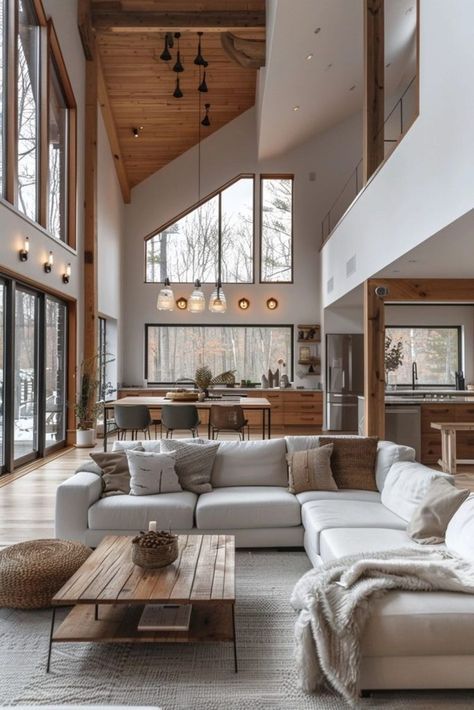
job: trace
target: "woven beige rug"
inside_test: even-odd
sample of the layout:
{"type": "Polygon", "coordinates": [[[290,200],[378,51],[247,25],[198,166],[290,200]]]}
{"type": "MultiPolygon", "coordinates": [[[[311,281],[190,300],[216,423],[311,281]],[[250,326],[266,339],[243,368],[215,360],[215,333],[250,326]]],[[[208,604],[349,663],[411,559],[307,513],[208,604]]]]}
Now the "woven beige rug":
{"type": "MultiPolygon", "coordinates": [[[[296,686],[293,657],[293,631],[295,615],[288,601],[295,581],[310,567],[305,552],[254,551],[238,552],[236,561],[237,579],[237,632],[240,673],[233,674],[232,644],[183,646],[58,644],[53,647],[52,668],[49,676],[45,672],[50,612],[0,610],[0,705],[52,704],[158,706],[165,710],[337,710],[348,707],[329,691],[315,696],[305,696],[296,686]]],[[[361,703],[361,707],[392,710],[445,708],[450,710],[474,708],[474,694],[465,692],[399,692],[377,694],[361,703]]]]}

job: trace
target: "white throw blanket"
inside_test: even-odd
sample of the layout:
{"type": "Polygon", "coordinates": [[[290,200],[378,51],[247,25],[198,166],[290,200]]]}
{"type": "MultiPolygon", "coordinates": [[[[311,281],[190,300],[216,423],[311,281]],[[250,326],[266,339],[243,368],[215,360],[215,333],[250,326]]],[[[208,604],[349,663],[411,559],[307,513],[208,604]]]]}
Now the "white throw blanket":
{"type": "Polygon", "coordinates": [[[313,692],[326,681],[351,704],[358,697],[359,686],[360,644],[365,625],[371,613],[372,602],[390,590],[437,591],[453,591],[474,594],[474,566],[442,550],[432,550],[401,549],[390,551],[356,555],[325,564],[306,573],[295,586],[291,600],[292,606],[300,612],[296,625],[296,659],[300,687],[307,692],[313,692]]]}

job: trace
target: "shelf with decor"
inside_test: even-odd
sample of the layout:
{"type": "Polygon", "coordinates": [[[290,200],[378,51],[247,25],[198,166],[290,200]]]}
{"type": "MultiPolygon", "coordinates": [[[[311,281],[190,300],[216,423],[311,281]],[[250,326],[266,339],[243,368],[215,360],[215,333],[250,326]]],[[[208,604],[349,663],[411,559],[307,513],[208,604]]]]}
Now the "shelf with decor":
{"type": "Polygon", "coordinates": [[[320,345],[321,341],[320,324],[314,324],[309,325],[303,324],[298,324],[297,329],[298,357],[297,361],[298,365],[304,366],[308,368],[303,376],[321,376],[321,371],[320,345]]]}

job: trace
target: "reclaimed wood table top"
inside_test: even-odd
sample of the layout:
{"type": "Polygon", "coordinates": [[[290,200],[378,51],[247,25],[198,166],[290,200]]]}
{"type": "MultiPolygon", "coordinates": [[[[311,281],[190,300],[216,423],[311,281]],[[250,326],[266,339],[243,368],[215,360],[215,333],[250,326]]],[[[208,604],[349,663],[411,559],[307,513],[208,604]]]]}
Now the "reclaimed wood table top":
{"type": "Polygon", "coordinates": [[[235,538],[231,535],[179,535],[179,556],[175,562],[165,567],[156,569],[144,569],[132,563],[132,536],[110,536],[105,537],[96,549],[79,569],[53,597],[52,605],[107,604],[187,603],[235,603],[235,538]]]}
{"type": "Polygon", "coordinates": [[[241,406],[245,409],[254,409],[271,408],[271,403],[266,397],[238,397],[231,399],[213,399],[202,401],[178,401],[156,396],[129,396],[113,401],[109,401],[104,404],[106,409],[111,409],[118,405],[124,406],[131,405],[144,405],[150,408],[160,408],[166,405],[176,406],[189,405],[194,405],[199,409],[208,409],[212,406],[216,405],[221,406],[231,406],[237,404],[241,406]]]}

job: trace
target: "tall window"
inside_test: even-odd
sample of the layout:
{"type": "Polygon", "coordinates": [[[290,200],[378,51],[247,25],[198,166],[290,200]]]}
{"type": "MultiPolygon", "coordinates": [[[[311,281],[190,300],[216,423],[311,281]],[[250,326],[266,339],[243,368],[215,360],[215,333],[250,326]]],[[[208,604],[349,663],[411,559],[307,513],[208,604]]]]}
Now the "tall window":
{"type": "Polygon", "coordinates": [[[6,85],[6,11],[5,0],[0,0],[0,196],[4,196],[5,154],[5,107],[6,85]]]}
{"type": "Polygon", "coordinates": [[[293,194],[293,177],[262,177],[261,182],[261,282],[289,282],[293,280],[292,248],[293,238],[292,232],[293,194]]]}
{"type": "Polygon", "coordinates": [[[65,439],[66,363],[67,333],[66,329],[67,309],[64,303],[51,297],[47,296],[45,306],[45,439],[46,448],[65,439]]]}
{"type": "Polygon", "coordinates": [[[64,241],[67,239],[67,178],[68,156],[68,107],[54,61],[50,58],[49,67],[49,125],[48,132],[49,138],[48,161],[48,229],[53,236],[64,241]]]}
{"type": "Polygon", "coordinates": [[[172,326],[146,325],[146,377],[150,383],[171,383],[181,378],[193,378],[197,368],[204,365],[209,366],[214,375],[229,370],[234,370],[237,383],[244,379],[259,383],[262,375],[270,368],[275,369],[280,366],[277,361],[283,360],[288,367],[288,371],[291,377],[293,329],[290,325],[276,326],[172,326]]]}
{"type": "Polygon", "coordinates": [[[461,335],[461,327],[428,326],[414,327],[388,326],[386,330],[386,336],[392,340],[392,346],[402,342],[402,363],[394,372],[392,376],[392,382],[398,385],[412,385],[412,363],[416,363],[417,385],[446,386],[455,385],[455,373],[462,368],[461,335]]]}
{"type": "Polygon", "coordinates": [[[17,66],[17,152],[18,192],[17,197],[18,207],[25,215],[34,220],[38,219],[38,195],[39,173],[38,169],[39,155],[39,76],[40,72],[39,49],[39,24],[31,0],[19,0],[18,5],[17,66]]]}
{"type": "Polygon", "coordinates": [[[221,237],[222,253],[221,278],[223,282],[234,283],[251,283],[254,279],[254,181],[253,177],[241,177],[218,193],[184,215],[175,222],[163,228],[146,242],[146,282],[162,282],[167,277],[173,282],[191,283],[198,278],[204,283],[216,283],[218,276],[218,244],[221,237]]]}

